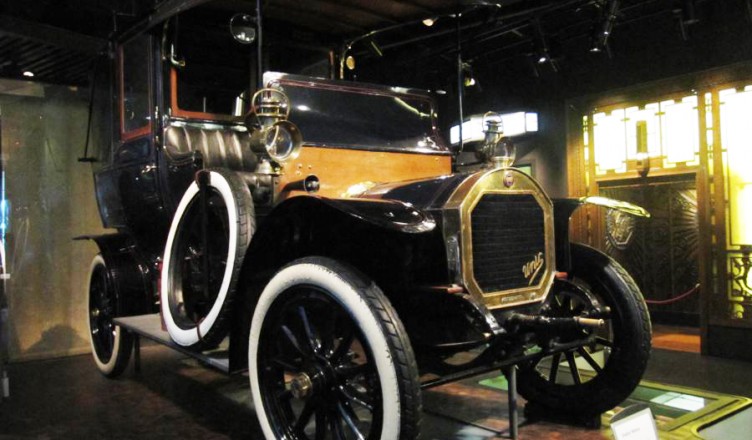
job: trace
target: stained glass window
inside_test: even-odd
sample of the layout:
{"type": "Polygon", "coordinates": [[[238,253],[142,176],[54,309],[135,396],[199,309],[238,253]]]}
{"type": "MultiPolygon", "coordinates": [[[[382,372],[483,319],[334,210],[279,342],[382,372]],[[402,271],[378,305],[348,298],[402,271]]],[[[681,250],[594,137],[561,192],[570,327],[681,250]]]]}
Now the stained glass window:
{"type": "Polygon", "coordinates": [[[727,201],[727,238],[729,246],[752,246],[752,86],[748,86],[742,91],[730,89],[719,92],[720,102],[720,120],[722,145],[724,154],[724,165],[726,177],[727,201]]]}
{"type": "Polygon", "coordinates": [[[699,140],[698,97],[692,94],[677,100],[668,100],[650,103],[640,106],[628,106],[612,109],[608,112],[597,112],[592,115],[593,127],[593,144],[596,175],[602,176],[611,173],[625,173],[634,169],[634,163],[647,157],[651,158],[651,166],[665,169],[680,166],[699,166],[699,140]]]}

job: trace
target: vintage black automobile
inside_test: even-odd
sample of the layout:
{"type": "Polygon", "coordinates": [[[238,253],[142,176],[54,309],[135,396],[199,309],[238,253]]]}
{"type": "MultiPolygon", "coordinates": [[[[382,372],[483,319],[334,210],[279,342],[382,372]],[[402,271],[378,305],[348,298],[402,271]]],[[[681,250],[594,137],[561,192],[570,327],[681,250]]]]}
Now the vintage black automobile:
{"type": "Polygon", "coordinates": [[[270,62],[262,50],[260,11],[236,11],[208,6],[148,18],[140,30],[120,34],[112,45],[111,75],[98,75],[101,94],[113,114],[112,147],[102,147],[94,161],[96,193],[103,224],[118,232],[92,238],[101,249],[91,266],[88,306],[93,357],[101,373],[115,377],[124,371],[132,352],[133,335],[112,322],[117,317],[159,313],[173,342],[187,350],[210,350],[229,337],[231,371],[248,370],[255,410],[266,438],[409,439],[419,436],[422,388],[488,371],[517,367],[519,392],[529,401],[548,410],[579,417],[596,415],[622,402],[639,382],[649,357],[651,328],[645,303],[634,281],[613,259],[590,247],[568,242],[568,218],[582,203],[591,202],[645,216],[641,208],[609,200],[551,200],[534,179],[513,167],[514,155],[494,114],[487,117],[485,141],[476,150],[486,166],[473,172],[453,172],[453,152],[441,138],[433,96],[423,91],[263,71],[270,62]]]}

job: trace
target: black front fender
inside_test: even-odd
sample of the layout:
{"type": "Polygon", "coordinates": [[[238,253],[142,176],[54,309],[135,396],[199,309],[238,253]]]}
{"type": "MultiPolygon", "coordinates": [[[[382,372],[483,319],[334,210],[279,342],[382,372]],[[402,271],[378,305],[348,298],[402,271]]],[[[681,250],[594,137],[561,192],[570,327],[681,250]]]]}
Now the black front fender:
{"type": "MultiPolygon", "coordinates": [[[[363,236],[389,235],[394,242],[407,242],[418,236],[433,235],[437,232],[436,222],[431,214],[415,208],[404,202],[387,200],[347,199],[332,199],[308,196],[302,196],[289,199],[279,204],[259,222],[259,226],[250,245],[246,259],[247,270],[258,273],[260,268],[269,268],[273,270],[288,261],[305,256],[312,251],[332,251],[338,242],[349,242],[362,241],[363,236]]],[[[384,245],[384,243],[374,243],[374,245],[384,245]]]]}
{"type": "MultiPolygon", "coordinates": [[[[258,219],[258,228],[254,234],[241,269],[238,288],[241,305],[236,307],[231,340],[247,341],[247,334],[256,299],[266,284],[280,268],[294,260],[311,256],[327,257],[346,264],[365,274],[383,289],[396,308],[404,299],[404,293],[417,286],[446,284],[448,277],[441,231],[431,215],[401,201],[331,199],[309,196],[298,196],[282,202],[264,217],[258,219]]],[[[231,347],[231,365],[242,365],[247,344],[237,344],[231,347]]]]}
{"type": "Polygon", "coordinates": [[[405,233],[418,233],[429,232],[436,228],[436,223],[432,216],[426,212],[415,208],[411,205],[400,201],[392,200],[346,199],[333,199],[321,198],[317,199],[332,208],[336,209],[353,217],[370,223],[376,226],[405,233]]]}
{"type": "Polygon", "coordinates": [[[554,211],[556,256],[557,270],[561,272],[568,272],[571,268],[571,259],[569,235],[569,222],[572,214],[580,207],[584,205],[589,204],[617,210],[639,217],[650,218],[650,213],[642,207],[626,202],[599,196],[558,199],[553,199],[554,211]]]}

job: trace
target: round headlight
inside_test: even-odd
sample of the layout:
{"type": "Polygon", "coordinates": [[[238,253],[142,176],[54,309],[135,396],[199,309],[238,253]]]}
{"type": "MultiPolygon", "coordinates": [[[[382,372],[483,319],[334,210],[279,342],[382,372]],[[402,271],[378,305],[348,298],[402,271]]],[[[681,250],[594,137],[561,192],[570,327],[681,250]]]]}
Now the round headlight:
{"type": "Polygon", "coordinates": [[[265,130],[264,137],[264,144],[267,152],[272,159],[279,162],[290,160],[297,157],[302,143],[302,138],[299,129],[292,123],[288,121],[281,121],[274,124],[265,130]]]}

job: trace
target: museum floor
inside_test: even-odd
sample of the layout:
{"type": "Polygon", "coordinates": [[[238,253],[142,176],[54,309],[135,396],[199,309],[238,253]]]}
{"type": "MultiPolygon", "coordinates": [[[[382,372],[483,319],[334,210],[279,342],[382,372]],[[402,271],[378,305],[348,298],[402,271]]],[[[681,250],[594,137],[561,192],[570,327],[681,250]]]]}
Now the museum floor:
{"type": "MultiPolygon", "coordinates": [[[[142,349],[142,370],[137,375],[131,367],[119,380],[106,380],[96,370],[88,355],[44,361],[12,364],[9,369],[11,381],[11,398],[0,403],[0,439],[20,438],[67,439],[121,438],[126,439],[176,438],[185,439],[261,438],[259,428],[248,402],[245,377],[229,377],[198,365],[195,361],[162,346],[146,344],[142,349]]],[[[500,391],[475,385],[477,380],[437,388],[424,394],[423,439],[488,439],[505,438],[506,396],[500,391]],[[495,423],[494,416],[502,421],[495,423]]],[[[664,337],[666,330],[657,336],[660,347],[667,345],[661,339],[674,340],[676,350],[655,349],[645,379],[655,382],[696,388],[717,393],[752,396],[752,370],[749,363],[706,357],[693,353],[693,339],[689,337],[664,337]]],[[[605,438],[596,431],[590,435],[576,434],[567,427],[532,423],[520,429],[521,439],[552,438],[605,438]]]]}

